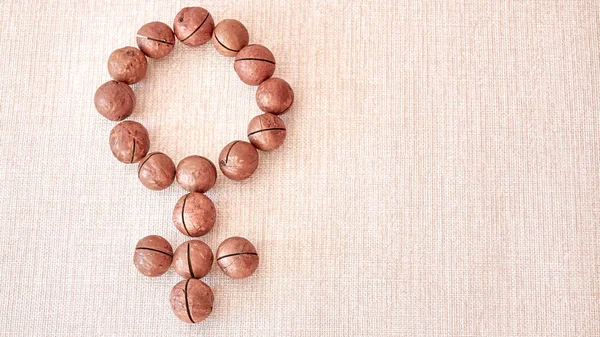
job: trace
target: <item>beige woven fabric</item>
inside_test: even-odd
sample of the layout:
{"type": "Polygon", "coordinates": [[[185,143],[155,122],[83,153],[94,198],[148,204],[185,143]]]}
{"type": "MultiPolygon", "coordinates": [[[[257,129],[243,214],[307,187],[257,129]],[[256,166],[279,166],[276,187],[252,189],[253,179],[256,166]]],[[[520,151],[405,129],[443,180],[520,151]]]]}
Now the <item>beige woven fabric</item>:
{"type": "MultiPolygon", "coordinates": [[[[136,179],[136,166],[117,163],[108,146],[108,134],[114,123],[103,119],[92,106],[95,89],[109,79],[105,64],[112,49],[135,44],[135,33],[143,23],[158,20],[170,23],[178,10],[194,1],[28,1],[6,0],[0,2],[0,253],[0,334],[27,336],[600,336],[600,3],[595,0],[556,0],[266,1],[205,1],[199,4],[211,11],[216,21],[234,17],[247,25],[253,42],[267,45],[277,57],[277,75],[288,80],[297,93],[293,109],[283,117],[289,129],[285,145],[273,153],[261,153],[259,171],[247,182],[235,183],[221,176],[210,195],[219,213],[215,229],[203,238],[214,250],[224,238],[238,234],[255,242],[262,262],[254,277],[239,281],[226,278],[216,266],[205,280],[215,292],[214,312],[205,322],[192,326],[176,320],[167,301],[172,286],[181,279],[174,272],[152,279],[141,276],[131,262],[136,241],[147,234],[161,234],[175,246],[186,240],[171,223],[171,211],[183,191],[176,185],[162,192],[147,191],[136,179]]],[[[145,124],[151,136],[152,150],[167,152],[176,162],[190,154],[206,155],[215,162],[222,147],[231,140],[244,139],[248,121],[260,112],[254,102],[255,89],[239,81],[228,58],[218,55],[210,44],[194,49],[179,44],[167,59],[149,62],[149,77],[134,88],[139,102],[132,118],[145,124]]]]}

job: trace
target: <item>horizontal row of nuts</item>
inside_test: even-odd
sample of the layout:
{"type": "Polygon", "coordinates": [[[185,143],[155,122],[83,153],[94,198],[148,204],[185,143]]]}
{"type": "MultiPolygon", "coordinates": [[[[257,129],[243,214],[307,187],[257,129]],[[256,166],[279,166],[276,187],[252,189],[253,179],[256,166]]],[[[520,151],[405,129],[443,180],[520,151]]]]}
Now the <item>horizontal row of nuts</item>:
{"type": "MultiPolygon", "coordinates": [[[[140,239],[136,246],[134,256],[134,264],[141,274],[150,277],[162,276],[172,266],[177,274],[186,279],[191,278],[200,279],[207,275],[212,268],[214,256],[209,246],[202,241],[194,239],[182,243],[174,252],[170,243],[162,237],[157,235],[150,235],[140,239]]],[[[252,275],[258,266],[259,259],[255,246],[245,238],[239,237],[230,237],[222,242],[217,249],[216,257],[217,263],[223,272],[228,276],[235,279],[241,279],[252,275]]]]}

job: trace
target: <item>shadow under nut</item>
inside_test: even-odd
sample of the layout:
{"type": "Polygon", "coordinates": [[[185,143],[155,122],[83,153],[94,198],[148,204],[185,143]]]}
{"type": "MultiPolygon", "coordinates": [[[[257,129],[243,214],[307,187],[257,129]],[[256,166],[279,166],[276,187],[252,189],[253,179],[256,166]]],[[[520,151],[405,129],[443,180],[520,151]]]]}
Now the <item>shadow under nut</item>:
{"type": "Polygon", "coordinates": [[[278,78],[271,78],[261,83],[258,88],[256,94],[256,98],[257,104],[262,111],[278,115],[286,112],[293,103],[294,99],[294,93],[290,85],[285,80],[278,78]]]}
{"type": "Polygon", "coordinates": [[[134,93],[130,86],[123,82],[112,80],[100,86],[97,90],[94,97],[94,104],[97,111],[106,118],[113,121],[120,121],[130,116],[135,108],[136,102],[135,94],[134,93]]]}
{"type": "Polygon", "coordinates": [[[234,69],[241,80],[248,85],[258,85],[272,76],[275,70],[275,59],[273,54],[266,47],[256,44],[245,46],[237,55],[234,64],[234,69]]]}
{"type": "Polygon", "coordinates": [[[253,146],[259,150],[264,151],[271,151],[276,149],[283,144],[286,136],[286,128],[284,123],[280,118],[272,114],[266,113],[254,117],[250,122],[247,130],[249,139],[253,146]]]}
{"type": "Polygon", "coordinates": [[[187,45],[192,46],[199,46],[206,43],[211,39],[214,27],[214,21],[211,15],[206,9],[199,7],[184,7],[176,16],[173,25],[173,31],[178,40],[187,45]]]}
{"type": "Polygon", "coordinates": [[[230,179],[238,181],[244,180],[250,177],[254,173],[258,166],[258,153],[255,147],[250,143],[243,141],[233,141],[226,146],[221,152],[219,158],[219,166],[223,174],[230,179]]]}
{"type": "Polygon", "coordinates": [[[162,190],[168,188],[173,182],[175,178],[175,166],[170,157],[163,153],[157,152],[149,153],[139,164],[138,169],[138,177],[144,186],[152,190],[162,190]]]}
{"type": "Polygon", "coordinates": [[[183,243],[176,249],[173,258],[173,266],[176,273],[186,279],[193,278],[199,279],[207,275],[211,270],[214,258],[213,254],[209,246],[205,243],[199,240],[191,240],[183,243]]]}
{"type": "Polygon", "coordinates": [[[235,279],[241,279],[252,275],[257,268],[259,263],[259,258],[256,249],[252,243],[246,239],[241,237],[232,237],[223,241],[218,248],[216,253],[217,259],[217,263],[223,272],[228,276],[235,279]]]}
{"type": "Polygon", "coordinates": [[[114,80],[126,83],[130,85],[138,82],[145,77],[147,70],[147,61],[143,52],[137,48],[133,47],[125,47],[113,51],[110,56],[108,62],[108,70],[110,75],[114,80]]]}
{"type": "Polygon", "coordinates": [[[154,277],[162,275],[170,268],[173,258],[173,251],[169,242],[165,239],[157,235],[150,235],[139,240],[136,246],[133,260],[136,267],[144,276],[154,277]]]}
{"type": "Polygon", "coordinates": [[[124,163],[136,163],[146,156],[150,146],[150,142],[148,133],[145,127],[140,123],[133,121],[125,121],[118,124],[110,131],[109,142],[111,150],[115,158],[124,163]]]}
{"type": "Polygon", "coordinates": [[[213,228],[216,220],[216,209],[212,200],[201,193],[193,192],[181,197],[177,202],[174,209],[172,219],[175,226],[179,231],[185,235],[193,237],[198,237],[206,234],[213,228]]]}
{"type": "Polygon", "coordinates": [[[230,57],[236,56],[241,49],[248,45],[249,41],[249,34],[245,26],[239,21],[230,19],[226,19],[218,23],[215,27],[213,32],[212,41],[215,48],[222,55],[230,57]]]}
{"type": "Polygon", "coordinates": [[[177,166],[176,180],[182,188],[190,192],[199,192],[204,193],[211,189],[215,185],[217,177],[217,173],[215,165],[208,159],[197,155],[189,156],[181,160],[177,166]]]}
{"type": "Polygon", "coordinates": [[[146,55],[152,58],[159,59],[165,57],[173,50],[175,41],[174,33],[170,27],[164,23],[155,21],[143,25],[137,33],[137,38],[136,38],[139,49],[146,55]]]}
{"type": "Polygon", "coordinates": [[[170,294],[170,303],[173,313],[182,321],[188,323],[197,323],[202,321],[208,317],[212,312],[214,300],[214,295],[210,287],[202,281],[195,279],[189,279],[187,280],[182,280],[174,286],[170,294]]]}

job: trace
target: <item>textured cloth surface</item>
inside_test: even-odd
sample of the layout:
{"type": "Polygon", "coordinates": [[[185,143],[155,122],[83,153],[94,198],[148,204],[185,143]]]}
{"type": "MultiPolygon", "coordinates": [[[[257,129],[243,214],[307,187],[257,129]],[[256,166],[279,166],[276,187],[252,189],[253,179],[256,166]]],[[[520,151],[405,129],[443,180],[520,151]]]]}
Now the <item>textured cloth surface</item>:
{"type": "MultiPolygon", "coordinates": [[[[123,165],[112,157],[107,136],[115,123],[103,119],[93,107],[95,89],[109,78],[105,63],[113,49],[134,44],[136,31],[144,23],[158,20],[170,24],[181,7],[199,4],[181,1],[27,1],[5,0],[0,3],[0,254],[0,334],[31,336],[61,335],[74,336],[596,336],[600,335],[600,114],[599,1],[517,0],[305,1],[203,1],[216,20],[235,17],[248,27],[252,42],[267,45],[278,59],[276,76],[286,78],[296,91],[296,104],[284,117],[289,135],[282,149],[260,155],[260,168],[250,180],[240,183],[227,180],[220,172],[216,187],[208,193],[218,207],[216,228],[203,238],[215,251],[222,239],[239,234],[256,244],[262,262],[254,277],[240,281],[226,278],[216,266],[205,280],[215,292],[214,312],[205,322],[193,326],[177,321],[168,304],[169,291],[181,278],[172,271],[160,278],[141,277],[132,263],[133,247],[142,236],[159,233],[176,246],[187,239],[171,224],[171,210],[184,191],[176,185],[158,193],[147,190],[137,181],[135,165],[123,165]]],[[[244,139],[248,121],[259,112],[254,100],[255,88],[244,85],[233,71],[233,60],[218,55],[211,44],[192,49],[178,43],[169,58],[149,61],[149,77],[134,87],[139,102],[131,119],[142,122],[149,131],[153,150],[168,153],[176,162],[191,154],[205,155],[216,163],[221,148],[231,140],[244,139]]]]}

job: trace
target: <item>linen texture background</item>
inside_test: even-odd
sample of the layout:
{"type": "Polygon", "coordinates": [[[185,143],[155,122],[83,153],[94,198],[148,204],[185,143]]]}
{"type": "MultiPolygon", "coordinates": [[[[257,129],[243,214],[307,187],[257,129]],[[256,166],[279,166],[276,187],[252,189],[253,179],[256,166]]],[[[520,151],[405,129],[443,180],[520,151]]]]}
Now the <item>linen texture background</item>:
{"type": "MultiPolygon", "coordinates": [[[[530,0],[290,1],[57,1],[4,1],[0,2],[0,279],[0,334],[26,336],[534,336],[600,336],[600,214],[599,1],[530,0]],[[95,89],[109,78],[105,62],[114,49],[135,43],[135,34],[143,23],[159,20],[170,25],[180,7],[197,5],[207,8],[216,20],[236,18],[248,27],[252,42],[269,46],[277,60],[276,76],[286,79],[296,91],[296,104],[283,118],[289,128],[285,145],[273,153],[261,153],[258,172],[246,182],[231,182],[220,174],[215,188],[209,192],[219,212],[215,229],[203,238],[214,250],[227,236],[242,235],[256,244],[262,262],[254,277],[240,281],[225,278],[216,265],[205,280],[215,292],[214,312],[205,322],[191,326],[178,321],[171,312],[167,295],[180,277],[173,272],[154,279],[142,277],[132,264],[133,247],[143,235],[160,234],[176,246],[187,239],[171,225],[171,211],[183,191],[176,184],[162,192],[149,192],[137,181],[136,166],[119,163],[110,152],[107,136],[115,123],[103,119],[92,106],[95,89]]],[[[192,49],[177,42],[173,54],[162,60],[150,60],[148,77],[134,87],[138,104],[132,118],[148,128],[153,150],[167,153],[177,162],[191,153],[206,156],[216,163],[219,152],[230,140],[244,139],[248,120],[260,113],[254,101],[255,88],[244,85],[233,72],[232,59],[219,56],[210,44],[192,49]]]]}

